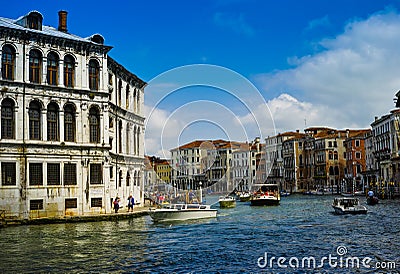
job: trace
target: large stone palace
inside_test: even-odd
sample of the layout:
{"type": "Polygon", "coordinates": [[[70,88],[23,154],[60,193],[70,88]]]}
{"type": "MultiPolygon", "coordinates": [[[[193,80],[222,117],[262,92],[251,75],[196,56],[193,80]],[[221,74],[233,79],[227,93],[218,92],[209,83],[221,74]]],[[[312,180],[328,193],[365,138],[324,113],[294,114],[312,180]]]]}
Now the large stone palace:
{"type": "Polygon", "coordinates": [[[143,104],[145,82],[122,66],[108,55],[112,47],[104,44],[104,39],[99,33],[83,39],[67,31],[67,11],[60,11],[58,28],[43,25],[43,16],[38,11],[33,11],[17,19],[0,18],[0,109],[1,115],[0,138],[0,208],[9,217],[20,219],[29,219],[43,217],[59,217],[71,215],[88,215],[94,213],[110,213],[112,209],[112,201],[117,195],[124,203],[131,193],[139,204],[143,199],[142,195],[144,160],[144,127],[143,104]]]}

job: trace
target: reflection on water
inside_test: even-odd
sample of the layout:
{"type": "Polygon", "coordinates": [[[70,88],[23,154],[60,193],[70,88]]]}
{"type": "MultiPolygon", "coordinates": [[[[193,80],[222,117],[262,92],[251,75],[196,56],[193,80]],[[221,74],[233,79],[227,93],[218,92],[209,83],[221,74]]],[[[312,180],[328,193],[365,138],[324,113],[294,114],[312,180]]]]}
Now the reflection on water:
{"type": "MultiPolygon", "coordinates": [[[[279,207],[252,207],[247,203],[237,203],[237,207],[232,209],[219,209],[218,217],[213,219],[154,224],[148,216],[125,221],[61,224],[12,227],[1,229],[0,272],[16,273],[29,272],[59,272],[63,273],[102,272],[183,272],[221,272],[232,273],[269,271],[260,269],[256,260],[267,252],[273,256],[312,256],[319,257],[330,254],[336,254],[336,248],[341,245],[347,248],[349,255],[356,256],[368,256],[376,260],[400,260],[400,246],[399,242],[400,230],[399,201],[382,201],[378,206],[370,207],[367,215],[343,216],[333,215],[331,205],[332,197],[294,196],[283,198],[279,207]]],[[[341,270],[324,268],[331,273],[337,273],[341,270]]],[[[274,273],[290,272],[273,269],[274,273]]],[[[208,201],[212,201],[213,197],[208,197],[208,201]]]]}

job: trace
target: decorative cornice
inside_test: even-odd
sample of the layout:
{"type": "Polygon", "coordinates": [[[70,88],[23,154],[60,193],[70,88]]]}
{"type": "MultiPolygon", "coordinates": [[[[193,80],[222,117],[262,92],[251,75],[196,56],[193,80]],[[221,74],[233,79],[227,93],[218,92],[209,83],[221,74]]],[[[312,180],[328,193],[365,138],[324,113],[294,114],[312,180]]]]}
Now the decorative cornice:
{"type": "Polygon", "coordinates": [[[63,37],[57,37],[53,36],[43,33],[30,31],[28,28],[24,30],[8,28],[0,26],[0,39],[15,39],[19,42],[33,43],[34,42],[42,45],[47,44],[65,49],[74,49],[76,53],[84,54],[87,52],[95,52],[101,54],[106,54],[113,48],[110,46],[96,44],[90,41],[76,40],[71,39],[63,37]]]}
{"type": "Polygon", "coordinates": [[[109,70],[114,73],[125,81],[129,83],[131,85],[136,87],[140,89],[144,88],[147,84],[146,82],[142,80],[134,74],[130,72],[124,67],[120,64],[115,61],[114,59],[109,56],[108,57],[108,62],[107,62],[109,70]]]}

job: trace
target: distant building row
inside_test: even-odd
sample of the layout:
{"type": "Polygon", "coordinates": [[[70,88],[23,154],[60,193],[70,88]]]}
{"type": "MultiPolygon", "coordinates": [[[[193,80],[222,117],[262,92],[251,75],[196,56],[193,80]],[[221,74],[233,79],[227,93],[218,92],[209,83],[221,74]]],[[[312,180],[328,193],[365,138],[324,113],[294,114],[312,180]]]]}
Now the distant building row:
{"type": "Polygon", "coordinates": [[[375,120],[371,125],[371,129],[352,129],[340,130],[324,127],[312,127],[305,129],[303,133],[297,132],[287,132],[266,138],[263,145],[257,137],[252,143],[233,142],[221,140],[197,140],[171,150],[171,159],[155,165],[163,167],[164,175],[154,174],[155,178],[144,183],[148,185],[155,185],[165,182],[182,189],[197,189],[201,186],[219,192],[228,192],[235,189],[242,190],[247,190],[252,184],[266,182],[278,184],[282,189],[292,192],[317,191],[337,193],[342,192],[366,191],[370,187],[384,196],[389,196],[398,192],[400,179],[400,133],[399,128],[400,110],[396,109],[389,114],[375,120]]]}

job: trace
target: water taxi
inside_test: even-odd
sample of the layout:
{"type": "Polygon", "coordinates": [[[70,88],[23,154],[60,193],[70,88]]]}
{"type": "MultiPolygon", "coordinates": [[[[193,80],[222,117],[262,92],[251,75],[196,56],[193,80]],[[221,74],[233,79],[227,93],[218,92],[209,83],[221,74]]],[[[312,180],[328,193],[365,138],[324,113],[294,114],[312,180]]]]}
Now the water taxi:
{"type": "Polygon", "coordinates": [[[255,184],[254,183],[253,188],[257,188],[257,191],[255,191],[250,199],[251,205],[254,206],[262,206],[279,205],[280,201],[280,194],[279,189],[277,184],[255,184]]]}
{"type": "Polygon", "coordinates": [[[235,197],[231,196],[220,196],[218,201],[220,206],[220,208],[232,208],[236,206],[236,201],[235,197]]]}
{"type": "Polygon", "coordinates": [[[334,209],[336,214],[341,214],[339,215],[348,214],[366,214],[368,209],[364,206],[360,205],[359,199],[357,198],[347,197],[345,198],[335,198],[333,202],[332,206],[334,209]]]}
{"type": "Polygon", "coordinates": [[[180,221],[196,219],[213,218],[217,217],[217,209],[212,209],[210,205],[198,204],[163,204],[160,208],[150,209],[149,214],[151,218],[152,218],[154,222],[173,221],[180,221]]]}
{"type": "Polygon", "coordinates": [[[250,201],[251,195],[249,192],[242,192],[239,194],[239,198],[240,202],[246,202],[250,201]]]}

